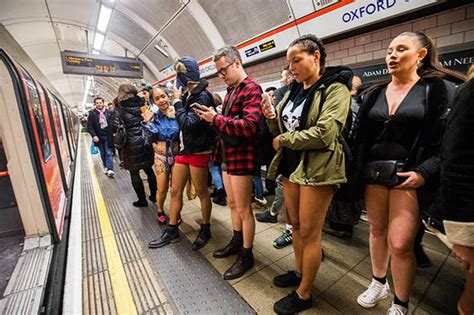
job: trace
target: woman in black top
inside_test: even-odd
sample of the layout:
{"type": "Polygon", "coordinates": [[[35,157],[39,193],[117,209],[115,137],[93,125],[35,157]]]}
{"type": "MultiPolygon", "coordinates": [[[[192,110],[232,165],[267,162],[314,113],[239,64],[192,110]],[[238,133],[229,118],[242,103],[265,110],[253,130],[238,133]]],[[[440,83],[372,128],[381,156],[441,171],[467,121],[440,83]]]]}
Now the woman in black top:
{"type": "Polygon", "coordinates": [[[438,183],[437,178],[439,170],[439,146],[443,128],[443,116],[446,112],[448,104],[448,89],[442,77],[446,74],[453,75],[461,79],[463,77],[442,68],[439,64],[436,50],[430,38],[421,32],[407,32],[399,35],[392,41],[387,51],[386,64],[391,77],[389,81],[374,86],[365,98],[359,113],[360,125],[355,156],[356,164],[363,171],[365,178],[365,203],[368,213],[370,228],[370,247],[373,279],[368,289],[358,296],[357,303],[363,307],[370,308],[388,296],[390,290],[386,277],[389,259],[395,288],[395,299],[387,314],[406,314],[408,310],[408,302],[415,276],[415,259],[413,249],[414,239],[419,226],[419,210],[429,203],[438,183]],[[397,184],[382,183],[380,174],[388,168],[394,170],[399,180],[397,184]]]}

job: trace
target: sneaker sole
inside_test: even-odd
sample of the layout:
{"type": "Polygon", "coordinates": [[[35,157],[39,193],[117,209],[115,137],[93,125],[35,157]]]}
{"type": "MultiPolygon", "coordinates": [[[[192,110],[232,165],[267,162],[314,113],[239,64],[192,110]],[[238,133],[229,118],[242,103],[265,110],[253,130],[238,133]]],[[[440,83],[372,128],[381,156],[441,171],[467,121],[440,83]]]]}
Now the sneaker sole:
{"type": "Polygon", "coordinates": [[[376,303],[369,304],[364,302],[360,299],[360,297],[357,298],[357,302],[361,307],[366,308],[366,309],[375,307],[379,302],[387,298],[388,296],[388,292],[384,297],[380,298],[376,303]]]}
{"type": "Polygon", "coordinates": [[[286,247],[292,244],[293,243],[290,243],[282,246],[274,244],[273,243],[273,247],[277,249],[281,249],[286,247]]]}

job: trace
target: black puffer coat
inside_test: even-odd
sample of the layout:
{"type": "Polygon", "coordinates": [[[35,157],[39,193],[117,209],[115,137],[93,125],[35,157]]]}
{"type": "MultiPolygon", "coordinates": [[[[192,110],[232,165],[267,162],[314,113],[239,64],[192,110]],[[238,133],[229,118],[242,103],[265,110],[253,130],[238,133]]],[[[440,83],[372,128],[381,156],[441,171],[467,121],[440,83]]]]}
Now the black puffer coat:
{"type": "Polygon", "coordinates": [[[123,148],[124,168],[130,171],[144,169],[152,166],[154,162],[154,155],[153,148],[145,143],[142,133],[142,128],[141,123],[143,120],[140,109],[145,103],[144,98],[135,96],[120,102],[120,108],[116,109],[113,125],[113,130],[115,131],[121,123],[120,118],[123,122],[127,133],[127,139],[124,147],[123,148]]]}

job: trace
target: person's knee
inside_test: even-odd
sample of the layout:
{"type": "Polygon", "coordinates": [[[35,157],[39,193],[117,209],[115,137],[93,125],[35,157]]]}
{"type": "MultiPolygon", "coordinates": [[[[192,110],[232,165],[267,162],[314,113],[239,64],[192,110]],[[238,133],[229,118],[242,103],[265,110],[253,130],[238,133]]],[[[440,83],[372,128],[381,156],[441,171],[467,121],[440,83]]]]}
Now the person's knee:
{"type": "Polygon", "coordinates": [[[370,223],[370,235],[374,237],[383,237],[387,235],[387,226],[382,224],[372,223],[370,223]]]}
{"type": "Polygon", "coordinates": [[[169,191],[170,191],[170,194],[171,198],[182,198],[182,196],[183,192],[178,189],[174,188],[176,187],[171,187],[169,191]]]}
{"type": "Polygon", "coordinates": [[[403,237],[390,237],[388,241],[388,243],[391,255],[399,258],[403,258],[407,257],[413,253],[413,242],[403,237]]]}
{"type": "Polygon", "coordinates": [[[197,187],[196,185],[195,189],[196,195],[197,195],[199,199],[204,199],[209,198],[209,193],[207,189],[207,187],[197,187]]]}
{"type": "MultiPolygon", "coordinates": [[[[309,224],[304,224],[299,226],[299,230],[301,238],[305,243],[310,242],[314,242],[320,240],[321,236],[321,232],[314,226],[308,225],[309,224]]],[[[294,225],[293,228],[294,230],[294,225]]]]}

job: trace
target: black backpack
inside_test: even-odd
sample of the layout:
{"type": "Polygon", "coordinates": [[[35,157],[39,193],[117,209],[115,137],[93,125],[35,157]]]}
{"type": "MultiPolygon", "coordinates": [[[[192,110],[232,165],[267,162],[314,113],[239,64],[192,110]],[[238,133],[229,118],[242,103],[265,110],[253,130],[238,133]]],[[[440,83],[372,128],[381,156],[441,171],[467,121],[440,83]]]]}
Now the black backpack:
{"type": "MultiPolygon", "coordinates": [[[[359,201],[352,200],[351,192],[345,184],[341,184],[340,188],[336,192],[330,205],[327,214],[328,220],[334,223],[346,225],[353,225],[357,223],[362,209],[359,201]]],[[[356,170],[352,167],[353,161],[353,148],[355,135],[357,132],[358,122],[357,115],[354,114],[350,107],[346,118],[346,122],[338,138],[338,142],[342,145],[345,158],[345,168],[346,176],[349,182],[355,174],[356,170]]],[[[326,89],[321,89],[321,100],[319,106],[319,112],[320,114],[326,98],[326,89]]]]}

